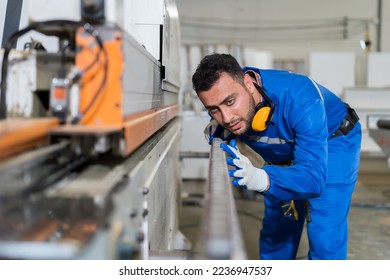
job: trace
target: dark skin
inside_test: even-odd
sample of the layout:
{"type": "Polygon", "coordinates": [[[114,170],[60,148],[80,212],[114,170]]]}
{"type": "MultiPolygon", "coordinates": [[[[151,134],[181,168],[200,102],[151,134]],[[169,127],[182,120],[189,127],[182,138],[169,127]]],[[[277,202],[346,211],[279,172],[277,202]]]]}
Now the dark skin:
{"type": "Polygon", "coordinates": [[[253,84],[253,79],[247,74],[244,75],[243,84],[239,83],[226,73],[222,73],[219,79],[214,83],[210,89],[206,91],[202,91],[198,93],[199,98],[214,119],[221,125],[237,136],[245,134],[250,129],[250,125],[255,112],[255,105],[261,101],[261,96],[253,84]]]}

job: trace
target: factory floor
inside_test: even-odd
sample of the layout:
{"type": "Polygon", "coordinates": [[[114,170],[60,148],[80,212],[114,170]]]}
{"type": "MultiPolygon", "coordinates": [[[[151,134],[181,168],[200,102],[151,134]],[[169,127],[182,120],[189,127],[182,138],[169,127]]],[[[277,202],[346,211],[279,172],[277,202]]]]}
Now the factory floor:
{"type": "MultiPolygon", "coordinates": [[[[387,172],[374,173],[372,172],[361,172],[354,193],[349,218],[349,241],[348,260],[390,260],[390,168],[387,172]]],[[[199,241],[200,225],[203,213],[203,196],[205,188],[207,185],[207,180],[182,180],[182,205],[180,211],[180,230],[187,238],[191,242],[193,250],[188,253],[189,259],[196,258],[196,245],[199,241]]],[[[258,259],[258,238],[261,227],[261,222],[263,215],[263,199],[260,194],[245,196],[235,190],[234,194],[244,243],[246,251],[247,259],[254,260],[258,259]]],[[[304,230],[301,243],[298,252],[297,259],[306,259],[308,249],[307,238],[304,230]]]]}

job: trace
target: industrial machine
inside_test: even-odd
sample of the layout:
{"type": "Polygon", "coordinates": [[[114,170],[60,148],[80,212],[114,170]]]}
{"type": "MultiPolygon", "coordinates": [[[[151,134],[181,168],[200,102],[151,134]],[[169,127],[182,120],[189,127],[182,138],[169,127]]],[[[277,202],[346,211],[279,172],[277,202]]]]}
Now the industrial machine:
{"type": "Polygon", "coordinates": [[[157,0],[161,7],[163,21],[158,25],[159,57],[155,58],[143,45],[120,26],[106,20],[103,1],[81,1],[81,20],[51,20],[35,22],[16,32],[9,38],[3,52],[1,80],[0,113],[0,259],[149,259],[155,257],[183,257],[181,252],[191,246],[178,229],[178,214],[180,202],[180,187],[178,97],[178,71],[179,25],[175,0],[157,0]],[[16,41],[32,31],[58,38],[58,52],[46,51],[45,44],[33,39],[20,51],[14,49],[16,41]]]}
{"type": "Polygon", "coordinates": [[[387,164],[390,169],[390,114],[373,114],[367,116],[367,122],[370,138],[371,136],[381,149],[385,155],[387,159],[387,164]]]}

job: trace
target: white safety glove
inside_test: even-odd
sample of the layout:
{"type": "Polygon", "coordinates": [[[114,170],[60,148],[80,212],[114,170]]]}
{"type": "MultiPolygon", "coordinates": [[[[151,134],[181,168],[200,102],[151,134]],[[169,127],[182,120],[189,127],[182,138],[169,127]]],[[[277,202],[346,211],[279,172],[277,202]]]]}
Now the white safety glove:
{"type": "Polygon", "coordinates": [[[229,144],[221,143],[220,147],[232,157],[226,157],[226,162],[230,165],[236,168],[236,170],[229,170],[229,176],[234,178],[233,185],[242,187],[249,190],[254,190],[260,192],[266,191],[269,187],[269,177],[267,173],[262,169],[254,167],[250,160],[246,156],[242,155],[236,146],[236,140],[232,139],[229,144]]]}
{"type": "Polygon", "coordinates": [[[228,130],[224,128],[220,125],[218,123],[215,119],[211,119],[208,125],[205,127],[204,132],[205,137],[209,144],[211,144],[215,137],[218,137],[222,139],[222,141],[228,140],[229,138],[233,137],[233,134],[228,130]]]}

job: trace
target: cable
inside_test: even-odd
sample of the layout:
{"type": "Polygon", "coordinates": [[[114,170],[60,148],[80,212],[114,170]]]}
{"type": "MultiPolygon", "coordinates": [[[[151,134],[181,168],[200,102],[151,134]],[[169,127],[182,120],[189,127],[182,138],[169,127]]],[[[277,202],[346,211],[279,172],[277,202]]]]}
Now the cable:
{"type": "Polygon", "coordinates": [[[100,54],[103,53],[105,59],[104,68],[104,75],[101,83],[97,91],[89,103],[86,107],[83,112],[72,121],[73,124],[81,122],[83,118],[91,109],[96,101],[103,91],[103,89],[105,85],[107,80],[108,66],[108,56],[106,50],[104,49],[103,42],[100,37],[97,31],[88,23],[83,26],[84,30],[91,34],[96,40],[99,46],[100,50],[96,55],[95,58],[94,62],[93,62],[86,68],[87,72],[96,62],[100,60],[100,54]]]}
{"type": "Polygon", "coordinates": [[[44,33],[44,29],[50,26],[63,26],[75,28],[81,26],[83,22],[64,20],[49,20],[51,21],[36,22],[30,25],[25,28],[18,31],[12,35],[11,35],[6,44],[4,50],[3,59],[1,68],[2,72],[1,74],[0,95],[0,119],[6,119],[7,117],[6,98],[7,84],[8,58],[11,50],[14,44],[18,38],[33,30],[44,33]]]}
{"type": "Polygon", "coordinates": [[[80,78],[82,74],[90,70],[99,60],[100,55],[103,51],[105,57],[104,74],[103,80],[96,93],[82,114],[85,115],[90,109],[102,91],[107,79],[108,60],[108,56],[103,46],[103,42],[98,33],[89,23],[81,21],[59,20],[48,20],[50,21],[36,22],[13,34],[8,40],[4,49],[3,59],[1,69],[2,70],[0,88],[0,119],[7,119],[6,95],[7,89],[8,59],[11,49],[18,38],[33,30],[37,31],[44,34],[48,26],[58,26],[68,28],[70,27],[73,33],[76,28],[81,27],[95,39],[100,49],[96,56],[94,61],[84,69],[81,75],[75,75],[72,82],[80,78]]]}

